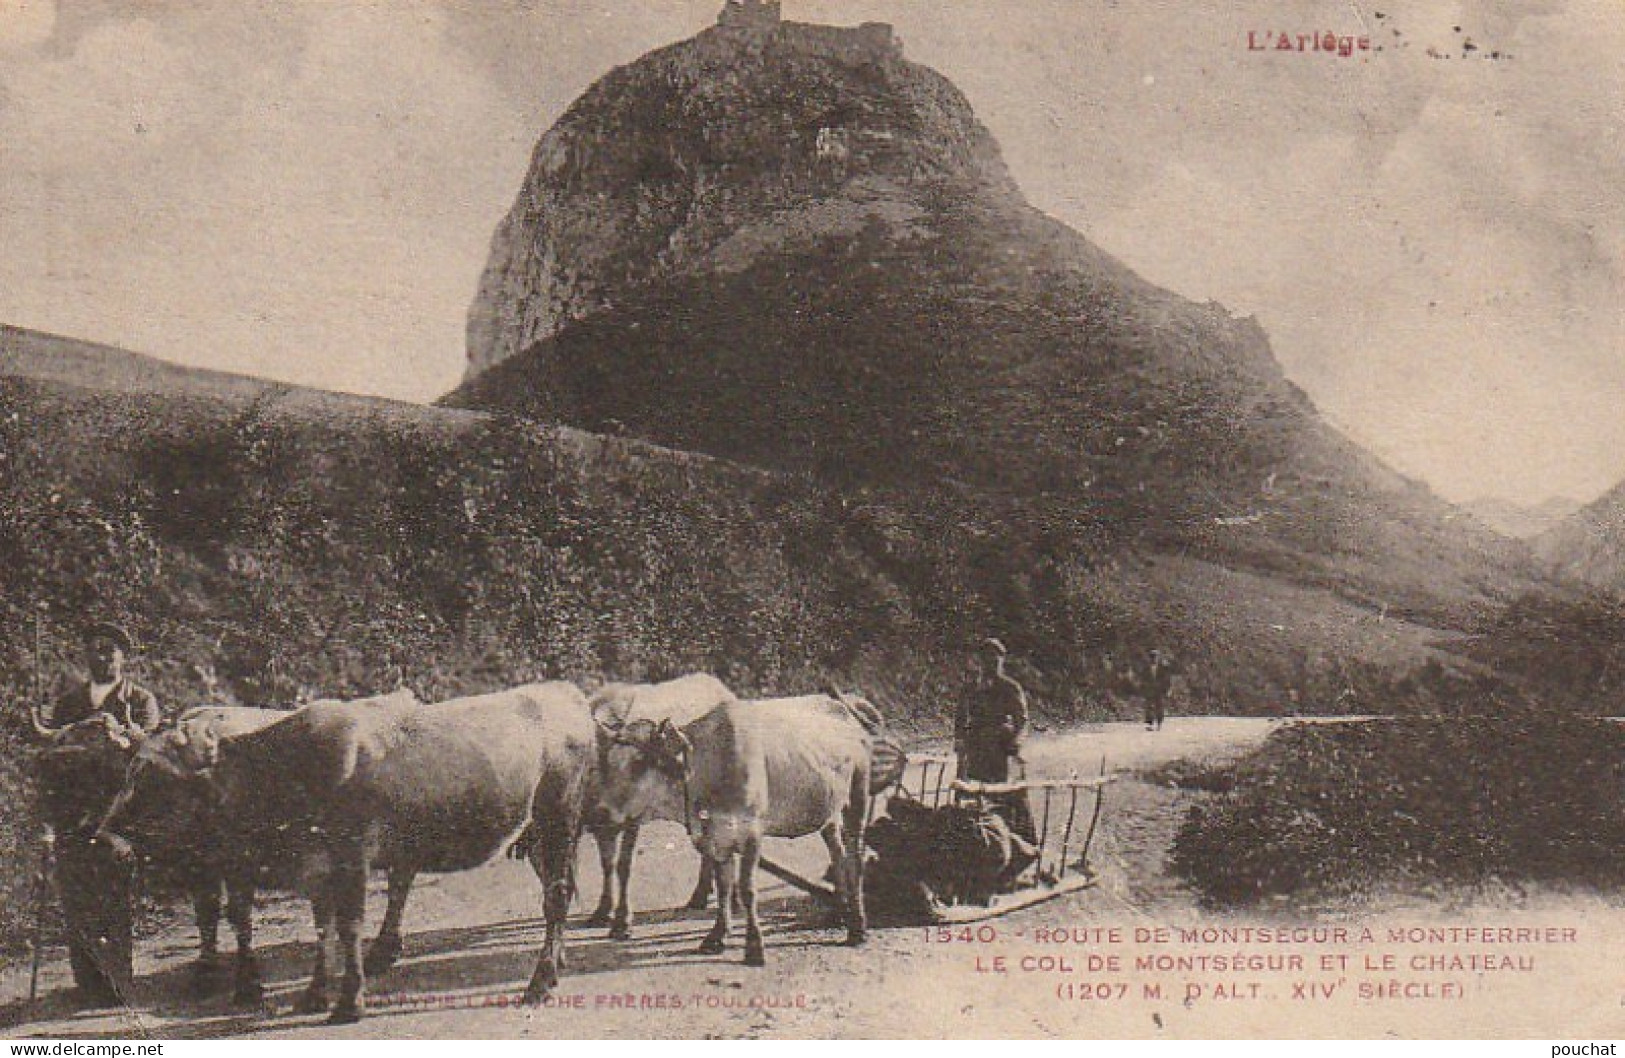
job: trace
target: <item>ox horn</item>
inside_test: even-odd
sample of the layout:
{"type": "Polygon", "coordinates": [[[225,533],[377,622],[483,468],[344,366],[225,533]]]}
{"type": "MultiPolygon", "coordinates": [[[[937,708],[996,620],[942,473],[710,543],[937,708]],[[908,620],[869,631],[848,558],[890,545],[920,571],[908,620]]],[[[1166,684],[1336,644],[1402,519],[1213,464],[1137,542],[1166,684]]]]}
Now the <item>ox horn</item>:
{"type": "Polygon", "coordinates": [[[45,725],[40,710],[44,696],[43,675],[43,617],[37,612],[34,616],[34,696],[29,708],[30,720],[36,734],[43,738],[54,738],[56,733],[45,725]]]}
{"type": "Polygon", "coordinates": [[[676,752],[685,759],[693,750],[692,744],[687,736],[669,717],[662,720],[656,730],[656,737],[665,743],[677,746],[676,752]]]}
{"type": "Polygon", "coordinates": [[[31,723],[36,735],[45,738],[54,738],[58,732],[44,723],[39,704],[31,704],[28,710],[31,723]]]}

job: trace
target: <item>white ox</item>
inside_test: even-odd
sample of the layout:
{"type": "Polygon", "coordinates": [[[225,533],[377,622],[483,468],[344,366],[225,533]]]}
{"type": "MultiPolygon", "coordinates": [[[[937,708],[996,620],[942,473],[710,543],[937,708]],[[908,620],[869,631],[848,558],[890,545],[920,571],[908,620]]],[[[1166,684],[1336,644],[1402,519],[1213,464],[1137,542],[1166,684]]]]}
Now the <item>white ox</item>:
{"type": "Polygon", "coordinates": [[[669,722],[624,735],[655,767],[681,779],[691,838],[712,869],[717,888],[717,919],[699,950],[710,955],[723,951],[730,930],[736,856],[739,893],[746,917],[745,963],[755,966],[765,965],[765,948],[759,922],[754,875],[765,837],[793,838],[819,833],[829,850],[845,916],[848,945],[862,944],[868,932],[863,892],[864,833],[872,792],[896,778],[907,758],[845,702],[821,695],[726,703],[681,729],[669,722]]]}
{"type": "MultiPolygon", "coordinates": [[[[629,939],[632,916],[628,888],[641,825],[656,820],[686,824],[680,783],[651,765],[651,760],[625,735],[668,723],[680,729],[724,703],[737,700],[732,692],[716,678],[703,674],[692,674],[658,684],[609,683],[601,688],[589,699],[593,715],[601,730],[601,790],[599,804],[588,826],[598,845],[603,880],[600,901],[588,925],[609,926],[611,939],[629,939]]],[[[704,908],[710,887],[709,872],[702,863],[700,878],[688,905],[696,909],[704,908]]]]}
{"type": "MultiPolygon", "coordinates": [[[[584,696],[569,683],[547,683],[431,705],[383,699],[336,705],[314,704],[258,731],[220,740],[211,747],[212,778],[235,849],[245,849],[279,831],[306,835],[328,861],[328,878],[312,901],[319,916],[333,920],[342,954],[343,974],[331,1022],[356,1021],[364,1009],[364,971],[359,944],[367,873],[374,862],[389,865],[393,906],[404,901],[417,872],[446,873],[476,868],[498,854],[527,826],[537,836],[528,858],[544,886],[546,939],[525,998],[539,1003],[555,988],[563,956],[565,920],[573,893],[575,848],[596,780],[596,731],[584,696]]],[[[328,954],[320,945],[305,1006],[325,1007],[328,954]]]]}

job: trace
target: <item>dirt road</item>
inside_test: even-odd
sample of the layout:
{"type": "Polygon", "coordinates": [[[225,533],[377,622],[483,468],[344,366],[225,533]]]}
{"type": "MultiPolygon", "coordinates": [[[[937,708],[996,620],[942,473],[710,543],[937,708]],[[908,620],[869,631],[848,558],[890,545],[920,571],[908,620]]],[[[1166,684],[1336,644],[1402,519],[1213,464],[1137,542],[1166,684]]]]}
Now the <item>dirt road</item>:
{"type": "MultiPolygon", "coordinates": [[[[1372,932],[1284,947],[1247,946],[1229,934],[1183,935],[1181,929],[1234,929],[1287,924],[1284,915],[1218,916],[1198,911],[1190,894],[1163,873],[1163,858],[1191,795],[1135,777],[1133,771],[1174,759],[1239,753],[1267,736],[1271,721],[1176,717],[1161,733],[1115,723],[1032,740],[1027,756],[1031,775],[1096,774],[1102,756],[1123,777],[1108,788],[1101,829],[1090,858],[1100,880],[1094,888],[994,922],[980,935],[940,934],[920,926],[877,929],[865,949],[845,949],[829,912],[779,882],[762,888],[769,966],[744,968],[738,941],[723,958],[695,954],[710,915],[680,910],[698,863],[679,827],[646,827],[633,882],[635,938],[617,944],[581,924],[597,891],[599,874],[590,841],[582,853],[581,887],[567,973],[554,1007],[524,1011],[511,1005],[528,979],[541,937],[538,886],[526,866],[502,861],[469,873],[421,880],[406,914],[406,955],[394,970],[369,982],[370,1014],[361,1024],[337,1029],[291,1011],[311,954],[308,913],[301,901],[274,898],[260,911],[257,930],[270,994],[264,1011],[234,1011],[222,994],[199,1000],[186,991],[195,938],[186,920],[141,944],[134,1006],[122,1012],[75,1013],[67,1003],[68,971],[60,951],[45,966],[42,1003],[26,1014],[27,966],[0,975],[0,1001],[10,1036],[299,1037],[658,1037],[1120,1036],[1507,1035],[1620,1035],[1625,984],[1596,970],[1596,952],[1620,950],[1625,916],[1602,898],[1522,897],[1510,906],[1463,908],[1441,900],[1360,919],[1324,915],[1318,925],[1372,932]],[[1516,952],[1540,960],[1527,973],[1406,973],[1411,946],[1390,944],[1389,930],[1464,922],[1576,931],[1576,940],[1516,952]],[[1361,998],[1357,989],[1389,978],[1414,993],[1361,998]],[[1182,960],[1223,954],[1280,961],[1193,965],[1182,960]],[[1420,987],[1449,981],[1461,994],[1421,996],[1420,987]],[[1321,973],[1322,956],[1344,958],[1344,973],[1321,973]],[[1303,994],[1311,982],[1333,990],[1331,995],[1303,994]]],[[[774,855],[815,875],[821,869],[819,841],[775,843],[774,855]]],[[[383,894],[373,893],[368,926],[375,930],[383,894]]]]}

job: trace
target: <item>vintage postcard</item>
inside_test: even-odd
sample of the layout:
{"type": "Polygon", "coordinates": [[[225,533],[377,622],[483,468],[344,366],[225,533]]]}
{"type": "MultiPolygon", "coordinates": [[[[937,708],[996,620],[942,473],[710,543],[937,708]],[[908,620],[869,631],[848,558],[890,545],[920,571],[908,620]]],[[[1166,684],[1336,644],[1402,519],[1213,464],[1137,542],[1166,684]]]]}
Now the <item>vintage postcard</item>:
{"type": "Polygon", "coordinates": [[[1614,0],[1181,0],[0,0],[0,1033],[41,1039],[765,1038],[1609,1038],[1625,1033],[1625,417],[1625,10],[1614,0]]]}

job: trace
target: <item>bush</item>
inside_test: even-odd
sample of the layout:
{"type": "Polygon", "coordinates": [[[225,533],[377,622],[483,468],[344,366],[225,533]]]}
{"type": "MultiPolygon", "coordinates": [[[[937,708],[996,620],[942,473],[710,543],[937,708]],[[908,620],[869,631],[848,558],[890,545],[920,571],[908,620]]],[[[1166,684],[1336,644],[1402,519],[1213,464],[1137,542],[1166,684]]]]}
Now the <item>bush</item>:
{"type": "Polygon", "coordinates": [[[1625,808],[1620,785],[1625,762],[1625,730],[1608,721],[1527,711],[1512,716],[1433,717],[1285,727],[1230,769],[1230,790],[1193,806],[1177,834],[1170,856],[1171,870],[1194,886],[1209,905],[1242,905],[1277,896],[1337,895],[1395,881],[1464,883],[1562,881],[1610,885],[1625,879],[1625,863],[1617,853],[1625,843],[1625,808]]]}

